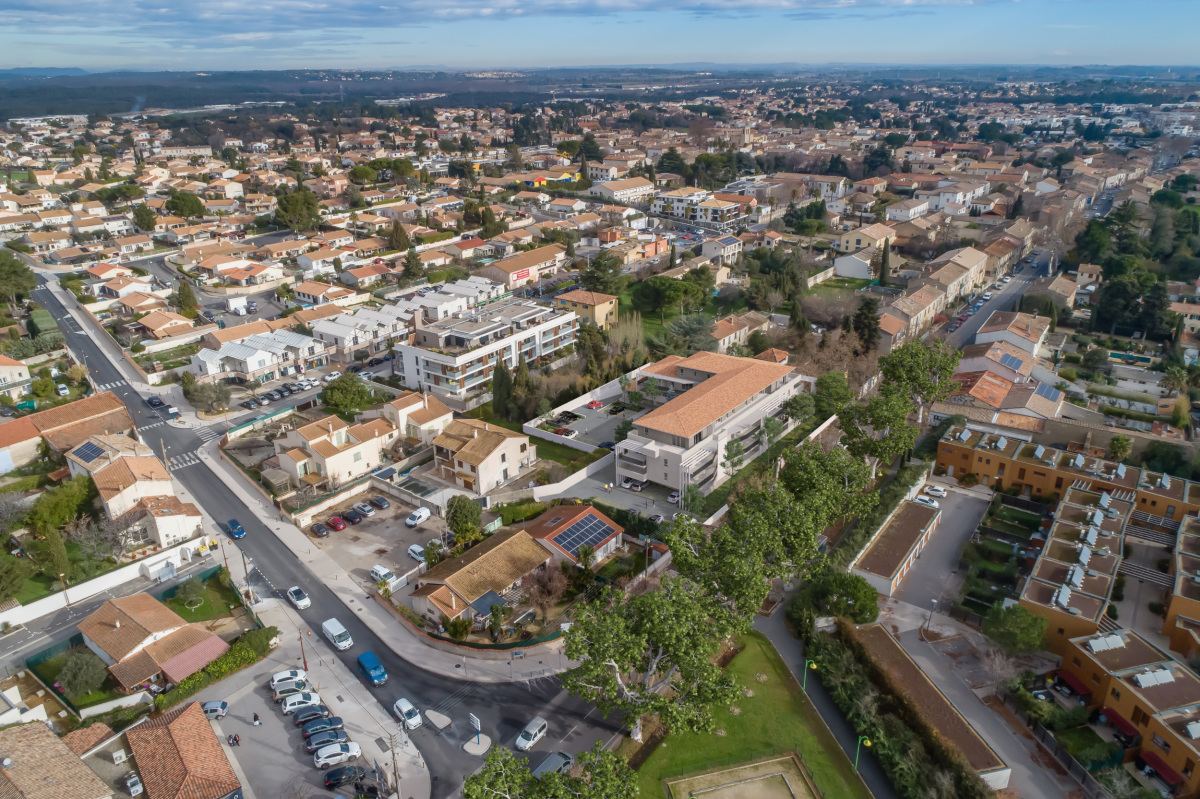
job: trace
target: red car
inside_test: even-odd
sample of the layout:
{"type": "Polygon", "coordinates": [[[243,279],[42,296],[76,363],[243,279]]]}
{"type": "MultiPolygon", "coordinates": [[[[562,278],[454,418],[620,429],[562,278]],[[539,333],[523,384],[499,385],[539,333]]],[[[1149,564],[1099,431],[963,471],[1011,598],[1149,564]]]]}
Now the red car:
{"type": "Polygon", "coordinates": [[[346,522],[339,517],[330,517],[326,523],[329,528],[335,531],[343,531],[347,526],[346,522]]]}
{"type": "Polygon", "coordinates": [[[586,404],[587,409],[599,409],[603,407],[603,403],[598,400],[594,400],[586,404]]]}

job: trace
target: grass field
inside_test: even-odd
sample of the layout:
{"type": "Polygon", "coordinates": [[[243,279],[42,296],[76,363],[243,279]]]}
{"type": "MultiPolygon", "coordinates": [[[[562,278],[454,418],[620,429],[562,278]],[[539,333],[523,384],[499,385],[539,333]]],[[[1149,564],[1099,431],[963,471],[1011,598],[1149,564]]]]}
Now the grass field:
{"type": "Polygon", "coordinates": [[[726,734],[677,734],[668,736],[638,771],[640,798],[652,799],[663,796],[662,778],[705,771],[717,763],[737,763],[762,757],[764,752],[792,749],[799,752],[816,785],[827,799],[869,799],[871,794],[853,771],[853,767],[777,653],[766,638],[756,633],[744,638],[744,649],[729,664],[728,671],[743,688],[754,692],[752,697],[739,697],[736,703],[737,714],[723,708],[716,712],[717,727],[726,734]],[[765,675],[765,681],[759,682],[756,675],[765,675]]]}
{"type": "Polygon", "coordinates": [[[189,623],[207,621],[217,618],[230,615],[230,605],[239,605],[240,601],[235,591],[222,585],[215,575],[204,583],[205,591],[202,603],[193,610],[188,608],[178,597],[173,597],[164,601],[165,605],[189,623]]]}

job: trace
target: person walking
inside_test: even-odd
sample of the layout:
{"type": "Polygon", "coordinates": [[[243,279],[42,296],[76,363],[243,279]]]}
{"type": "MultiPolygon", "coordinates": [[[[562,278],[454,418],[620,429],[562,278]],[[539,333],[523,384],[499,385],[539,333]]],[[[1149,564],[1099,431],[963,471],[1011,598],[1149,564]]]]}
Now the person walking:
{"type": "Polygon", "coordinates": [[[241,742],[241,740],[240,735],[236,734],[235,733],[234,738],[235,746],[240,746],[241,742]]]}
{"type": "Polygon", "coordinates": [[[253,717],[253,726],[261,726],[261,721],[258,714],[254,712],[253,717]]]}

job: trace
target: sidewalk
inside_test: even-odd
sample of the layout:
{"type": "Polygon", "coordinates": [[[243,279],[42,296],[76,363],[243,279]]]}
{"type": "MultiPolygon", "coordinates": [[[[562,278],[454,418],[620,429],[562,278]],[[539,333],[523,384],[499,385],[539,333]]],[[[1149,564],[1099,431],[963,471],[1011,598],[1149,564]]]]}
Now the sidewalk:
{"type": "MultiPolygon", "coordinates": [[[[466,647],[456,654],[428,646],[420,636],[376,601],[364,602],[364,589],[346,570],[319,548],[291,523],[280,520],[278,511],[270,501],[245,483],[245,477],[219,453],[217,440],[201,446],[197,454],[202,463],[273,531],[280,542],[286,547],[332,592],[357,616],[361,617],[398,656],[413,665],[443,677],[449,676],[471,682],[499,683],[520,681],[563,672],[571,665],[561,656],[559,665],[527,671],[514,671],[505,660],[489,660],[472,656],[466,647]]],[[[561,653],[561,643],[554,651],[561,653]]]]}

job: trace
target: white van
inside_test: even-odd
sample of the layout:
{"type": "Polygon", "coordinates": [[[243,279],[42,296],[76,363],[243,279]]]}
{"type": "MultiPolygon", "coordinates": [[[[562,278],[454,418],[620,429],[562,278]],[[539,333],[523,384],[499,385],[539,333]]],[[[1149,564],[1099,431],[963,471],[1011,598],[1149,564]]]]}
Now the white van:
{"type": "Polygon", "coordinates": [[[351,635],[341,623],[334,617],[322,623],[322,631],[325,636],[336,649],[341,650],[348,649],[353,646],[353,641],[351,635]]]}
{"type": "Polygon", "coordinates": [[[370,571],[371,578],[377,583],[384,582],[390,587],[397,579],[394,573],[386,567],[380,564],[375,564],[370,571]]]}

